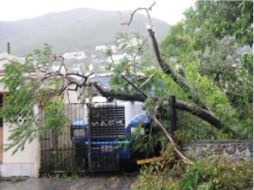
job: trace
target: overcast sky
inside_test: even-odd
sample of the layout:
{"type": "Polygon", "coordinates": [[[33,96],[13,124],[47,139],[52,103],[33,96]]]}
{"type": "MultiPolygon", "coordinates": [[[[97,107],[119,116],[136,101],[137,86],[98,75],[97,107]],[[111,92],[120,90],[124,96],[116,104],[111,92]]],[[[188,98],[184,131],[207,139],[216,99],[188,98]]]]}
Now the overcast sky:
{"type": "MultiPolygon", "coordinates": [[[[92,8],[100,10],[133,10],[138,7],[146,7],[152,4],[153,0],[2,0],[0,7],[0,21],[10,21],[39,16],[51,12],[57,12],[61,11],[74,9],[79,8],[92,8]]],[[[167,22],[167,23],[171,25],[182,19],[184,10],[194,5],[195,0],[156,0],[156,5],[152,12],[152,16],[156,17],[167,22]]]]}

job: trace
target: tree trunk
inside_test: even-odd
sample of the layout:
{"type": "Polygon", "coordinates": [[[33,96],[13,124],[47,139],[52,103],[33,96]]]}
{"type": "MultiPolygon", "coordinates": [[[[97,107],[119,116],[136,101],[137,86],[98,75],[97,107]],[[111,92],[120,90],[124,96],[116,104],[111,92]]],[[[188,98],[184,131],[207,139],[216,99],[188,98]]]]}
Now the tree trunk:
{"type": "Polygon", "coordinates": [[[166,64],[162,58],[157,40],[155,36],[155,32],[151,29],[153,28],[149,28],[147,29],[152,42],[152,43],[156,58],[159,65],[163,71],[165,73],[171,77],[175,83],[177,83],[188,95],[189,99],[190,99],[199,105],[203,108],[209,110],[208,106],[204,105],[197,94],[195,94],[195,93],[192,89],[187,83],[185,79],[173,71],[168,64],[166,64]]]}
{"type": "Polygon", "coordinates": [[[122,100],[133,101],[137,101],[144,102],[146,98],[145,96],[139,93],[135,93],[115,92],[107,90],[106,90],[97,83],[95,81],[94,83],[90,83],[89,85],[95,88],[102,96],[106,98],[110,98],[122,100]]]}

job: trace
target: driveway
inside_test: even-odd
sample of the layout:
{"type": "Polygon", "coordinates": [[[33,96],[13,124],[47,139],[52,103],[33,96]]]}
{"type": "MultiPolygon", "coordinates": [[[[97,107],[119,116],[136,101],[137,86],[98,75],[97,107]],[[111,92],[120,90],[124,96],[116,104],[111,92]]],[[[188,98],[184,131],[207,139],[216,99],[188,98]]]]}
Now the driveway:
{"type": "Polygon", "coordinates": [[[4,180],[0,181],[0,190],[83,190],[81,189],[88,190],[128,190],[131,188],[131,184],[135,181],[136,176],[134,175],[123,175],[119,176],[115,175],[102,175],[96,176],[86,176],[81,178],[75,179],[52,178],[29,178],[23,181],[16,182],[4,180]]]}

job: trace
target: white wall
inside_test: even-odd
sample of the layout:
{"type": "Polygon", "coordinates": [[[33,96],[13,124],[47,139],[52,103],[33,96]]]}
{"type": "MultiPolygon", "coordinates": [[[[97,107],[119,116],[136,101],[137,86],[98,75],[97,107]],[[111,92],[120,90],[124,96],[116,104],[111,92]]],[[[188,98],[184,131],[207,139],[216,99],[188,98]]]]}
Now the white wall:
{"type": "MultiPolygon", "coordinates": [[[[40,147],[39,138],[37,137],[30,143],[26,143],[23,152],[22,150],[18,150],[15,154],[11,154],[13,153],[13,149],[8,150],[3,152],[3,161],[0,165],[0,176],[4,177],[17,176],[24,176],[37,177],[39,176],[40,158],[40,147]]],[[[3,128],[3,144],[5,145],[9,143],[8,138],[10,134],[10,130],[11,128],[5,121],[3,128]]],[[[35,106],[35,112],[39,113],[38,112],[37,108],[35,106]]]]}

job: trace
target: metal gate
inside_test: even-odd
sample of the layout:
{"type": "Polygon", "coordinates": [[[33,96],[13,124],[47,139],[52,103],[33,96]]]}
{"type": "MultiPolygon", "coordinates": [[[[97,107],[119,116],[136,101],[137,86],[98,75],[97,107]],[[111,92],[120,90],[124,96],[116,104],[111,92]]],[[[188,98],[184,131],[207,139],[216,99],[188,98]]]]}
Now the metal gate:
{"type": "MultiPolygon", "coordinates": [[[[84,118],[85,114],[84,104],[77,103],[79,104],[69,104],[65,106],[65,112],[68,117],[70,122],[64,128],[60,134],[55,130],[47,130],[41,138],[41,164],[40,173],[42,174],[62,172],[80,172],[84,171],[83,163],[77,161],[80,156],[81,151],[79,146],[78,146],[71,141],[71,134],[70,136],[71,131],[70,130],[71,122],[79,119],[84,118]]],[[[43,123],[43,118],[42,121],[43,123]]]]}
{"type": "MultiPolygon", "coordinates": [[[[65,111],[70,121],[68,125],[66,125],[60,134],[55,130],[47,130],[41,139],[41,174],[61,172],[82,172],[86,170],[88,164],[88,169],[91,171],[111,171],[119,169],[119,154],[117,141],[125,135],[125,111],[124,106],[120,106],[115,103],[104,103],[82,104],[79,103],[75,104],[69,104],[65,106],[65,111]],[[79,141],[73,142],[71,138],[74,132],[71,128],[71,124],[79,124],[87,117],[88,119],[88,136],[87,140],[82,139],[79,141]]],[[[76,130],[75,131],[76,136],[82,136],[82,130],[76,130]]]]}

